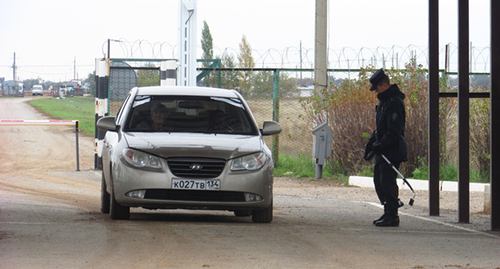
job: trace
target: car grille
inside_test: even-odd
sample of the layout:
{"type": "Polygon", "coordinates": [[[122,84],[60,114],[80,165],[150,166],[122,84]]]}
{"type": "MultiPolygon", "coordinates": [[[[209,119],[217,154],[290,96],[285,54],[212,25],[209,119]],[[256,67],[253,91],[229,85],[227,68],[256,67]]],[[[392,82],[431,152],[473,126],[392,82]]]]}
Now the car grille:
{"type": "Polygon", "coordinates": [[[182,190],[160,189],[151,189],[147,190],[144,198],[147,199],[166,200],[189,201],[201,201],[224,202],[245,202],[245,198],[243,193],[239,192],[225,191],[213,191],[191,190],[182,190]]]}
{"type": "Polygon", "coordinates": [[[167,160],[168,165],[170,170],[174,175],[178,177],[199,178],[214,178],[219,176],[222,172],[224,168],[226,161],[222,159],[215,159],[193,158],[172,158],[167,160]]]}

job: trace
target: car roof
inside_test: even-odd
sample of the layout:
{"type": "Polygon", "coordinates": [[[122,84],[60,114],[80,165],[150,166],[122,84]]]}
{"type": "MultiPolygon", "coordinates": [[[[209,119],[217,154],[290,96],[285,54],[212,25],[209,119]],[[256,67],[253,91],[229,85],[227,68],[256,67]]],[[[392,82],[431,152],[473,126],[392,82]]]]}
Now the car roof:
{"type": "Polygon", "coordinates": [[[236,98],[240,98],[240,95],[234,90],[223,89],[217,88],[201,87],[189,86],[150,86],[148,87],[139,87],[132,89],[132,91],[136,90],[138,95],[179,95],[202,96],[219,97],[236,98]]]}

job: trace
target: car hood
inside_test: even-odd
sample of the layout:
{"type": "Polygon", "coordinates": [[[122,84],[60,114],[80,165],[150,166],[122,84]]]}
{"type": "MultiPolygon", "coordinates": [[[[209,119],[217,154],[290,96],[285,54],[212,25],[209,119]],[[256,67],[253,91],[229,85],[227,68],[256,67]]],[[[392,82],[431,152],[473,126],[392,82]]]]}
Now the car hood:
{"type": "Polygon", "coordinates": [[[196,157],[230,159],[256,152],[262,151],[264,142],[260,136],[212,134],[173,133],[124,133],[124,136],[130,148],[133,148],[166,158],[175,157],[196,157]]]}

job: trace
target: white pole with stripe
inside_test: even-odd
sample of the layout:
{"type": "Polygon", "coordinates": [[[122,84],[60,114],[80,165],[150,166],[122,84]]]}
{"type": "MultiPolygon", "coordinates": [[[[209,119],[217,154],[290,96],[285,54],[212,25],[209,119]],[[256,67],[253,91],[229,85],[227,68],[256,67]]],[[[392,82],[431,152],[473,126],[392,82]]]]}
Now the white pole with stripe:
{"type": "Polygon", "coordinates": [[[161,62],[160,71],[160,85],[163,86],[176,86],[177,70],[177,65],[176,61],[163,61],[161,62]]]}
{"type": "Polygon", "coordinates": [[[101,161],[101,157],[103,142],[105,131],[98,129],[97,125],[97,121],[101,118],[108,115],[108,101],[109,69],[109,59],[96,59],[96,88],[95,111],[95,142],[94,161],[94,165],[95,169],[102,169],[101,161]]]}
{"type": "Polygon", "coordinates": [[[196,86],[196,78],[197,74],[196,69],[196,60],[197,20],[197,0],[179,0],[179,36],[178,40],[179,56],[179,74],[177,82],[179,86],[196,86]]]}

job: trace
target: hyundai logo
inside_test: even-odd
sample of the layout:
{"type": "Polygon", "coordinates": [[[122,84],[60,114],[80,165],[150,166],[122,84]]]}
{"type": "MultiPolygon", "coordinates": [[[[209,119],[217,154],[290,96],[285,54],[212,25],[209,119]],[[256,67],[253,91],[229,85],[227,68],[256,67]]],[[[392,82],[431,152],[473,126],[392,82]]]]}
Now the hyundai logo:
{"type": "Polygon", "coordinates": [[[200,164],[192,164],[191,166],[190,164],[190,169],[193,170],[197,170],[197,171],[202,169],[204,167],[200,164]]]}

